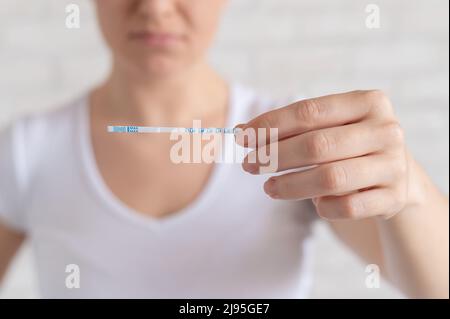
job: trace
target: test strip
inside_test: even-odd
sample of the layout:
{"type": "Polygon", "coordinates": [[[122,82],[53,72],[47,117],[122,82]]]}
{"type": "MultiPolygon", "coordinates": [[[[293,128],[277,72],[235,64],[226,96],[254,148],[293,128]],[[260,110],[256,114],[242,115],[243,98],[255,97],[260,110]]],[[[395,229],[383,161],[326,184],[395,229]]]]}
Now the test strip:
{"type": "Polygon", "coordinates": [[[110,133],[158,133],[177,133],[200,134],[213,134],[211,133],[220,134],[235,134],[243,129],[237,128],[217,128],[213,127],[209,128],[201,128],[195,127],[191,128],[183,127],[166,127],[144,126],[108,126],[106,130],[110,133]]]}

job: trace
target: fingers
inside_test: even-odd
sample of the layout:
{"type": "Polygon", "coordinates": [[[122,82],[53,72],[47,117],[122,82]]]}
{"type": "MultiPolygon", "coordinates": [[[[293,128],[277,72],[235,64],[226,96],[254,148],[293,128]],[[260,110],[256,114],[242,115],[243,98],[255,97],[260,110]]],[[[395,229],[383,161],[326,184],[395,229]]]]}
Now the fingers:
{"type": "MultiPolygon", "coordinates": [[[[399,145],[404,141],[398,124],[394,123],[381,124],[375,123],[365,122],[336,127],[309,132],[279,141],[277,146],[278,160],[277,171],[282,171],[295,168],[325,163],[367,155],[399,145]]],[[[266,165],[258,160],[258,156],[249,155],[244,161],[243,166],[244,170],[251,173],[256,173],[260,172],[260,167],[266,165]],[[250,163],[249,159],[256,159],[255,163],[250,163]]],[[[260,151],[264,154],[270,154],[272,144],[261,147],[257,152],[260,151]]]]}
{"type": "Polygon", "coordinates": [[[404,139],[402,130],[396,121],[392,106],[388,98],[380,91],[355,91],[350,93],[338,94],[301,101],[261,115],[240,127],[244,131],[239,131],[236,136],[236,142],[242,146],[256,148],[244,161],[243,169],[251,173],[271,172],[313,166],[309,169],[272,177],[264,184],[264,190],[271,198],[290,200],[298,200],[312,198],[321,216],[328,219],[356,219],[379,215],[391,216],[397,212],[405,201],[407,189],[407,167],[404,155],[404,139]],[[260,159],[261,155],[264,160],[269,157],[270,170],[266,170],[266,162],[260,159]],[[275,153],[276,165],[272,163],[275,153]]]}
{"type": "Polygon", "coordinates": [[[376,188],[361,192],[357,192],[342,196],[334,196],[322,197],[314,200],[317,212],[322,218],[330,220],[351,219],[359,219],[372,217],[382,215],[388,216],[394,214],[400,210],[403,204],[403,196],[400,192],[396,193],[391,188],[376,188]]]}
{"type": "Polygon", "coordinates": [[[355,91],[354,92],[331,95],[297,102],[285,107],[262,114],[239,128],[246,130],[237,134],[237,143],[244,146],[249,146],[243,137],[247,132],[252,131],[258,134],[256,138],[258,145],[263,145],[269,142],[269,136],[270,128],[278,128],[278,140],[280,140],[310,131],[333,127],[357,122],[363,119],[376,116],[393,117],[392,108],[389,101],[381,91],[355,91]],[[264,128],[267,134],[259,134],[257,128],[264,128]]]}
{"type": "Polygon", "coordinates": [[[345,160],[322,165],[305,171],[285,174],[280,176],[272,177],[264,184],[264,189],[267,194],[273,198],[280,199],[304,199],[343,194],[363,189],[384,186],[388,185],[396,179],[398,170],[396,166],[400,165],[391,160],[391,157],[380,155],[373,155],[345,160]]]}

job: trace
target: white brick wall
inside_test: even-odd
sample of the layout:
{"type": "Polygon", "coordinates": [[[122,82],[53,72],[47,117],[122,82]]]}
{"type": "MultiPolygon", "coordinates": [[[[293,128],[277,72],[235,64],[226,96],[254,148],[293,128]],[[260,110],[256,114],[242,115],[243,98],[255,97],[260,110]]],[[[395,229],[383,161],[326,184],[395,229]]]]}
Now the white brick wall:
{"type": "MultiPolygon", "coordinates": [[[[449,135],[449,92],[448,0],[380,0],[376,1],[346,0],[235,0],[231,3],[210,60],[224,75],[276,96],[303,94],[311,96],[362,88],[380,88],[386,90],[392,98],[407,134],[410,148],[441,188],[448,193],[449,135]],[[365,28],[365,6],[370,3],[379,4],[381,11],[381,29],[365,28]]],[[[5,123],[26,112],[43,110],[71,98],[100,80],[108,69],[108,56],[97,31],[90,0],[0,0],[0,123],[5,123]],[[67,30],[64,25],[65,7],[69,2],[81,5],[81,30],[67,30]]],[[[395,297],[400,296],[384,285],[381,289],[369,290],[364,287],[364,267],[338,245],[327,230],[321,226],[318,230],[317,255],[314,297],[395,297]]],[[[0,297],[23,296],[34,297],[35,293],[29,253],[25,251],[16,262],[17,266],[12,272],[0,297]]]]}

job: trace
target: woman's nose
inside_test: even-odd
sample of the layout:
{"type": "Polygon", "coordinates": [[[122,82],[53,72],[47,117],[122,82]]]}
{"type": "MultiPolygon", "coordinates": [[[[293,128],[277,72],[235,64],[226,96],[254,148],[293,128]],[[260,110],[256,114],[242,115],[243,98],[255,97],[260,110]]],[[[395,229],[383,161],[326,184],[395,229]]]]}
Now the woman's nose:
{"type": "Polygon", "coordinates": [[[173,12],[174,4],[174,0],[138,0],[137,7],[139,14],[148,18],[160,18],[164,16],[168,15],[173,12]]]}

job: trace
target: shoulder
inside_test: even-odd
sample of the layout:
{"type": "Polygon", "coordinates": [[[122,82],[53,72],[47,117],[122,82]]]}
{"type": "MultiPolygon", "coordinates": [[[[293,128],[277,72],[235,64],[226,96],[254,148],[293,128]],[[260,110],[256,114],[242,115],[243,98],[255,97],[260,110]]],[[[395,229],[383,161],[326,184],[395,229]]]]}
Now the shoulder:
{"type": "Polygon", "coordinates": [[[26,208],[30,186],[35,175],[41,173],[41,164],[46,163],[50,155],[60,158],[67,150],[63,147],[70,144],[70,131],[74,124],[79,102],[72,102],[55,109],[38,114],[30,114],[15,121],[0,130],[0,220],[6,225],[25,233],[28,227],[26,208]]]}
{"type": "Polygon", "coordinates": [[[46,137],[46,142],[58,137],[62,133],[66,133],[75,123],[79,113],[86,99],[84,95],[83,96],[72,100],[71,101],[43,112],[28,114],[12,124],[17,130],[21,131],[23,135],[27,138],[27,143],[33,144],[34,143],[39,143],[43,141],[42,139],[46,137]]]}
{"type": "Polygon", "coordinates": [[[35,170],[37,165],[49,155],[53,155],[57,151],[64,151],[60,146],[70,144],[70,138],[73,134],[77,117],[86,98],[83,96],[64,104],[39,113],[31,113],[16,120],[0,130],[0,153],[8,154],[19,172],[27,172],[27,176],[31,171],[35,170]]]}

